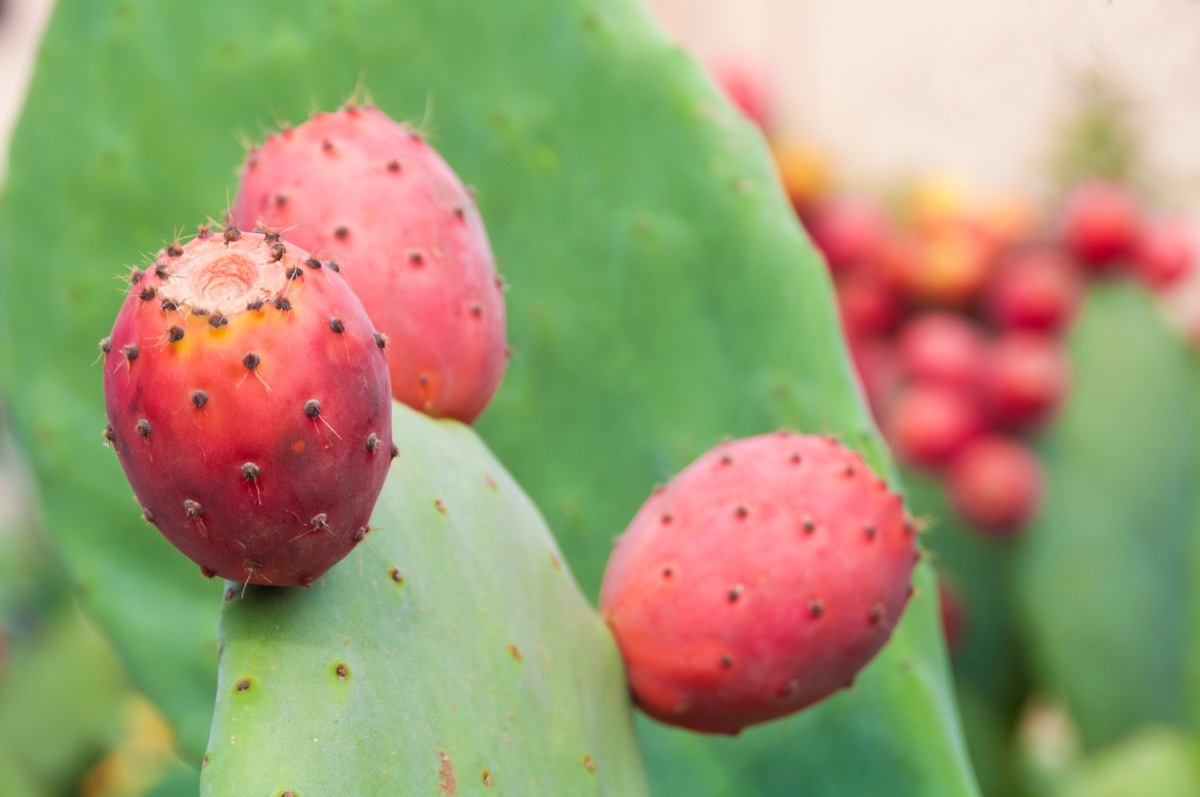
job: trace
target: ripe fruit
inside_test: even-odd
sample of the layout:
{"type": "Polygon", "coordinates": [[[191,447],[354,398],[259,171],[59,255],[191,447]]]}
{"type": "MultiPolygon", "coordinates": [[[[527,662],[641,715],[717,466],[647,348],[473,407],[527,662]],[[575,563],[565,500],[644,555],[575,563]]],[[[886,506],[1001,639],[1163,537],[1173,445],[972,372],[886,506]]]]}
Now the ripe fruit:
{"type": "Polygon", "coordinates": [[[884,430],[895,455],[908,466],[922,470],[935,471],[941,468],[968,442],[982,431],[984,423],[980,407],[972,394],[959,388],[943,385],[917,382],[911,385],[899,395],[888,409],[884,421],[884,430]]]}
{"type": "Polygon", "coordinates": [[[1022,329],[1051,333],[1062,332],[1073,318],[1082,300],[1084,285],[1078,270],[1072,261],[1055,249],[1047,247],[1035,247],[1015,253],[1001,264],[986,294],[986,304],[988,315],[997,326],[1007,329],[1022,329]]]}
{"type": "Polygon", "coordinates": [[[773,109],[765,75],[746,61],[728,60],[712,65],[711,70],[712,77],[728,100],[749,120],[765,133],[770,131],[772,125],[773,109]]]}
{"type": "Polygon", "coordinates": [[[1140,230],[1139,210],[1132,196],[1118,184],[1102,180],[1094,180],[1082,184],[1074,189],[1064,202],[1061,221],[1061,235],[1064,246],[1076,257],[1096,273],[1111,272],[1133,253],[1140,230]]]}
{"type": "Polygon", "coordinates": [[[906,298],[913,304],[953,307],[965,307],[975,300],[990,276],[992,253],[989,241],[985,235],[973,226],[964,222],[947,222],[934,227],[926,228],[891,245],[884,256],[884,261],[892,279],[906,298]]]}
{"type": "Polygon", "coordinates": [[[894,329],[901,316],[903,309],[899,298],[889,283],[880,275],[867,267],[860,267],[838,274],[836,278],[836,294],[845,336],[852,340],[889,333],[894,329]]]}
{"type": "Polygon", "coordinates": [[[1001,336],[993,344],[987,358],[986,379],[987,402],[996,422],[1003,427],[1016,430],[1031,431],[1041,426],[1055,413],[1067,394],[1070,382],[1070,367],[1068,358],[1060,343],[1048,336],[1030,332],[1011,332],[1001,336]]]}
{"type": "Polygon", "coordinates": [[[302,125],[271,136],[248,155],[232,212],[236,223],[249,227],[261,223],[284,230],[288,240],[323,257],[337,259],[378,329],[394,342],[390,360],[392,391],[398,400],[428,414],[471,422],[483,409],[498,386],[507,365],[504,301],[490,246],[474,201],[448,165],[414,130],[394,122],[376,108],[348,106],[334,113],[318,113],[302,125]]]}
{"type": "Polygon", "coordinates": [[[913,379],[959,387],[968,390],[974,389],[978,384],[986,346],[982,332],[971,322],[961,315],[945,312],[928,312],[915,317],[904,325],[899,334],[898,344],[900,356],[906,371],[913,379]]]}
{"type": "Polygon", "coordinates": [[[376,332],[360,302],[336,269],[270,233],[244,232],[230,226],[223,234],[206,231],[185,245],[169,245],[147,271],[133,271],[132,285],[108,337],[102,343],[107,418],[106,439],[113,445],[147,520],[202,569],[202,573],[255,584],[307,585],[361,542],[392,457],[391,407],[385,338],[376,332]]]}
{"type": "Polygon", "coordinates": [[[828,199],[817,206],[807,224],[807,229],[815,245],[824,255],[831,271],[837,273],[859,264],[869,263],[873,259],[888,237],[889,223],[883,211],[876,205],[867,201],[843,197],[828,199]]]}
{"type": "Polygon", "coordinates": [[[982,532],[999,536],[1008,536],[1018,531],[1033,517],[1040,505],[1043,487],[1041,469],[1036,456],[1024,445],[1012,439],[998,436],[985,436],[967,445],[949,468],[947,484],[948,494],[955,509],[965,521],[982,532]]]}
{"type": "Polygon", "coordinates": [[[815,146],[798,141],[771,142],[773,159],[784,190],[802,220],[807,219],[818,203],[819,199],[829,192],[831,181],[826,155],[815,146]]]}
{"type": "Polygon", "coordinates": [[[887,641],[911,594],[911,573],[918,557],[915,528],[906,518],[901,498],[869,469],[859,455],[831,438],[779,432],[722,444],[699,458],[648,499],[618,542],[605,574],[600,605],[625,661],[634,698],[645,711],[662,722],[704,732],[736,734],[745,726],[778,718],[812,704],[845,687],[887,641]]]}
{"type": "Polygon", "coordinates": [[[1192,268],[1195,260],[1195,234],[1183,218],[1162,218],[1147,224],[1135,248],[1133,263],[1136,273],[1152,288],[1163,289],[1171,286],[1182,280],[1192,268]]]}

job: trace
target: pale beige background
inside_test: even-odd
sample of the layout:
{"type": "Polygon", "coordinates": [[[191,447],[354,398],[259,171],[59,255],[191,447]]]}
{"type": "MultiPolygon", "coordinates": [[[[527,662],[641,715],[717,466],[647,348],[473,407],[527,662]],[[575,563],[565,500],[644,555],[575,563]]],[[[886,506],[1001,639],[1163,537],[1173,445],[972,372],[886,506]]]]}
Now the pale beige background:
{"type": "Polygon", "coordinates": [[[7,157],[8,140],[27,84],[38,40],[48,17],[51,6],[51,0],[7,0],[5,12],[0,17],[0,177],[4,173],[7,157]]]}
{"type": "Polygon", "coordinates": [[[771,75],[787,129],[803,134],[830,151],[837,166],[855,184],[866,187],[934,171],[958,172],[984,191],[1043,191],[1054,133],[1069,115],[1078,84],[1096,75],[1119,88],[1140,135],[1149,177],[1162,200],[1195,206],[1200,195],[1200,3],[1188,0],[725,0],[647,0],[666,27],[704,59],[747,58],[771,75]]]}

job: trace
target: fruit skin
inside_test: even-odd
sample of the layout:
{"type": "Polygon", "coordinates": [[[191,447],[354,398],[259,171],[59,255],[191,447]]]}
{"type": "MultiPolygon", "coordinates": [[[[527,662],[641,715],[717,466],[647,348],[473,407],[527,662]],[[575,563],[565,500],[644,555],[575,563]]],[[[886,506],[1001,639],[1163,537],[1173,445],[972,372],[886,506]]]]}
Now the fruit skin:
{"type": "Polygon", "coordinates": [[[781,183],[797,214],[805,223],[819,206],[821,199],[829,193],[832,182],[827,156],[815,145],[795,140],[772,140],[770,144],[774,163],[781,183]]]}
{"type": "Polygon", "coordinates": [[[1141,220],[1137,204],[1131,195],[1118,184],[1103,180],[1093,180],[1078,185],[1063,202],[1061,225],[1062,245],[1096,274],[1106,274],[1115,271],[1134,251],[1140,232],[1141,220]]]}
{"type": "Polygon", "coordinates": [[[888,335],[895,327],[902,315],[903,305],[890,284],[884,277],[868,268],[858,267],[839,273],[836,277],[836,293],[843,330],[847,338],[852,341],[875,336],[888,335]]]}
{"type": "Polygon", "coordinates": [[[1084,291],[1084,283],[1074,262],[1054,247],[1032,247],[1013,253],[1002,262],[986,291],[985,302],[988,315],[994,324],[1003,329],[1022,329],[1051,333],[1061,333],[1072,321],[1081,303],[1084,291]]]}
{"type": "Polygon", "coordinates": [[[881,208],[869,201],[857,198],[843,197],[830,197],[817,206],[806,223],[807,229],[814,243],[824,256],[831,272],[837,274],[857,265],[870,264],[887,241],[890,233],[890,225],[887,217],[881,208]]]}
{"type": "Polygon", "coordinates": [[[909,467],[936,473],[949,462],[965,444],[980,434],[985,426],[984,413],[975,394],[961,388],[948,385],[916,382],[911,384],[896,397],[884,413],[884,432],[896,456],[909,467]]]}
{"type": "Polygon", "coordinates": [[[1040,464],[1029,447],[1010,438],[997,435],[989,435],[978,439],[965,447],[948,469],[947,490],[952,503],[958,513],[966,522],[982,532],[994,536],[1010,536],[1026,525],[1039,508],[1043,491],[1043,479],[1040,464]]]}
{"type": "Polygon", "coordinates": [[[961,308],[969,307],[977,298],[990,278],[994,257],[992,242],[980,229],[965,220],[955,220],[928,227],[895,238],[882,257],[885,267],[900,291],[911,304],[961,308]]]}
{"type": "Polygon", "coordinates": [[[744,116],[764,133],[769,133],[773,126],[774,110],[765,72],[744,60],[732,59],[714,63],[709,68],[714,81],[725,96],[744,116]]]}
{"type": "Polygon", "coordinates": [[[1139,239],[1133,255],[1133,266],[1136,274],[1153,289],[1166,289],[1184,280],[1192,269],[1195,261],[1195,232],[1184,218],[1164,217],[1147,223],[1139,239]]]}
{"type": "Polygon", "coordinates": [[[312,252],[338,261],[378,329],[390,338],[394,346],[389,362],[394,398],[434,417],[455,418],[469,424],[481,413],[500,384],[508,359],[503,291],[484,226],[471,195],[445,161],[413,129],[395,122],[376,107],[348,105],[337,111],[317,113],[305,123],[273,135],[248,154],[231,212],[236,223],[246,227],[262,224],[283,230],[287,239],[312,252]]]}
{"type": "Polygon", "coordinates": [[[993,342],[987,357],[985,394],[987,405],[996,424],[1004,428],[1030,433],[1047,423],[1058,409],[1069,391],[1071,376],[1069,359],[1061,343],[1053,337],[1031,332],[1016,331],[1003,334],[993,342]]]}
{"type": "Polygon", "coordinates": [[[868,468],[860,455],[831,438],[782,432],[727,442],[701,456],[646,501],[618,542],[605,574],[599,605],[625,661],[635,702],[661,722],[703,732],[735,734],[748,725],[769,721],[810,705],[851,684],[855,675],[887,641],[909,598],[912,570],[918,558],[915,529],[906,516],[902,499],[868,468]]]}
{"type": "Polygon", "coordinates": [[[901,328],[898,339],[899,354],[906,371],[913,379],[958,387],[970,390],[977,387],[987,346],[984,336],[978,327],[960,315],[942,311],[932,311],[915,316],[901,328]]]}
{"type": "Polygon", "coordinates": [[[364,536],[392,457],[391,402],[384,345],[347,282],[331,266],[270,235],[228,229],[165,248],[146,272],[136,271],[104,352],[104,391],[109,427],[105,430],[148,521],[200,567],[204,575],[278,586],[307,585],[352,549],[364,536]]]}

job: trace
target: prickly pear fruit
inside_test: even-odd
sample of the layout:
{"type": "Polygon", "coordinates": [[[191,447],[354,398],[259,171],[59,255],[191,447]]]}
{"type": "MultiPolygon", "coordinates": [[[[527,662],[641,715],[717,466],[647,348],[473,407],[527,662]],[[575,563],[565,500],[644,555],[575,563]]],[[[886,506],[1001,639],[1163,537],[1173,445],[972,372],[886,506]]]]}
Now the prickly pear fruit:
{"type": "Polygon", "coordinates": [[[987,349],[984,334],[975,324],[958,314],[942,311],[922,313],[908,321],[900,330],[898,343],[899,353],[907,372],[913,379],[971,390],[978,386],[982,364],[987,349]]]}
{"type": "Polygon", "coordinates": [[[604,577],[599,605],[624,657],[635,702],[650,715],[663,722],[703,732],[735,734],[748,725],[765,722],[802,709],[845,687],[885,643],[906,605],[917,552],[915,528],[906,517],[902,499],[868,468],[861,456],[831,438],[779,432],[722,444],[699,458],[648,499],[618,541],[604,577]]]}
{"type": "Polygon", "coordinates": [[[1058,249],[1049,247],[1033,247],[1014,253],[1002,262],[986,294],[985,301],[988,315],[995,325],[1004,329],[1024,329],[1049,333],[1062,332],[1073,319],[1081,303],[1085,287],[1080,273],[1074,262],[1058,249]]]}
{"type": "Polygon", "coordinates": [[[835,197],[827,200],[817,207],[807,226],[808,231],[814,243],[824,256],[831,273],[841,273],[854,266],[871,263],[890,234],[889,221],[882,208],[869,201],[846,197],[835,197]]]}
{"type": "Polygon", "coordinates": [[[909,467],[932,472],[940,470],[971,440],[978,436],[986,427],[984,413],[976,393],[958,387],[927,382],[914,382],[893,399],[885,412],[884,429],[888,442],[897,458],[909,467]]]}
{"type": "Polygon", "coordinates": [[[1195,234],[1192,223],[1181,217],[1166,216],[1148,221],[1134,251],[1133,265],[1135,273],[1153,289],[1166,289],[1184,280],[1194,265],[1196,257],[1195,234]]]}
{"type": "Polygon", "coordinates": [[[1071,376],[1070,363],[1063,345],[1056,338],[1032,332],[1016,331],[1003,334],[992,343],[986,364],[985,394],[995,420],[1001,427],[1026,432],[1038,429],[1051,419],[1064,400],[1069,389],[1071,376]]]}
{"type": "Polygon", "coordinates": [[[1028,523],[1040,506],[1043,488],[1041,467],[1034,453],[1025,445],[1013,439],[996,435],[990,435],[978,439],[966,447],[951,465],[948,474],[948,490],[952,503],[960,516],[978,530],[991,536],[1008,536],[1017,532],[1028,523]]]}
{"type": "Polygon", "coordinates": [[[249,228],[260,223],[284,230],[288,241],[340,263],[376,327],[396,344],[389,360],[393,394],[399,401],[434,416],[473,422],[497,389],[507,365],[504,300],[489,241],[472,197],[445,161],[413,129],[395,122],[377,108],[351,105],[333,113],[318,113],[303,124],[274,135],[248,154],[232,210],[235,222],[249,228]]]}
{"type": "Polygon", "coordinates": [[[333,263],[318,260],[272,233],[244,232],[230,226],[220,233],[206,231],[184,245],[168,245],[146,271],[133,271],[132,284],[109,336],[102,343],[108,426],[105,431],[143,508],[143,516],[208,575],[266,585],[306,585],[349,552],[364,536],[392,456],[391,406],[385,337],[376,332],[363,307],[333,263]]]}
{"type": "Polygon", "coordinates": [[[1106,274],[1117,270],[1135,249],[1142,225],[1140,210],[1134,197],[1122,185],[1104,180],[1093,180],[1078,185],[1064,200],[1060,222],[1062,244],[1077,258],[1095,274],[1106,274]]]}

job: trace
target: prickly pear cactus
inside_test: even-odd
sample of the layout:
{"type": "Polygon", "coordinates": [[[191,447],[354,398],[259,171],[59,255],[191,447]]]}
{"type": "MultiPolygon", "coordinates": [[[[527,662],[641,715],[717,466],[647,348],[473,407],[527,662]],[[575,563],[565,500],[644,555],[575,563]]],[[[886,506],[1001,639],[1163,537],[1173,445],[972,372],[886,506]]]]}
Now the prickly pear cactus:
{"type": "MultiPolygon", "coordinates": [[[[595,594],[610,546],[651,487],[726,436],[746,436],[785,427],[834,433],[865,452],[874,470],[889,472],[886,454],[854,389],[826,276],[778,189],[765,145],[722,99],[694,60],[668,40],[635,0],[520,0],[487,6],[465,0],[297,0],[284,15],[269,5],[211,0],[198,26],[195,8],[135,0],[111,4],[64,0],[56,9],[13,149],[0,224],[0,361],[17,431],[33,461],[50,525],[91,612],[101,620],[139,683],[175,723],[186,759],[199,760],[212,709],[213,613],[220,590],[141,524],[112,454],[101,446],[100,376],[87,366],[120,298],[112,276],[185,220],[223,213],[242,155],[237,139],[345,100],[362,80],[389,115],[419,123],[464,180],[473,185],[506,281],[513,362],[493,404],[481,418],[481,434],[542,509],[589,597],[595,594]]],[[[968,796],[978,793],[963,748],[935,616],[933,574],[922,565],[913,600],[888,646],[851,690],[801,715],[726,739],[707,739],[645,723],[640,730],[654,787],[666,793],[793,793],[800,782],[813,795],[892,793],[968,796]]]]}
{"type": "Polygon", "coordinates": [[[1016,561],[1015,586],[1021,626],[1028,630],[1031,660],[1040,679],[1065,699],[1088,746],[1114,743],[1135,726],[1148,722],[1186,724],[1196,660],[1193,645],[1195,621],[1188,596],[1194,582],[1197,521],[1195,486],[1200,479],[1200,422],[1194,399],[1200,373],[1193,353],[1158,317],[1152,300],[1137,286],[1096,286],[1069,341],[1076,383],[1059,420],[1038,443],[1046,474],[1045,507],[1022,541],[1016,561]]]}
{"type": "Polygon", "coordinates": [[[619,656],[607,629],[585,601],[538,511],[470,428],[455,422],[438,422],[396,403],[393,430],[401,450],[373,518],[380,529],[368,535],[362,547],[305,590],[247,589],[228,583],[221,618],[221,657],[215,718],[202,776],[202,794],[462,794],[483,793],[635,796],[646,793],[619,656]]]}

